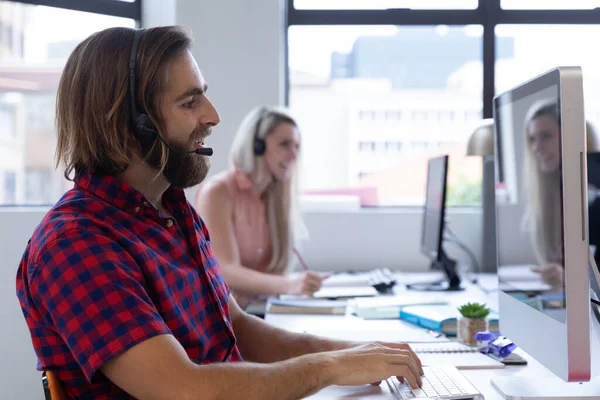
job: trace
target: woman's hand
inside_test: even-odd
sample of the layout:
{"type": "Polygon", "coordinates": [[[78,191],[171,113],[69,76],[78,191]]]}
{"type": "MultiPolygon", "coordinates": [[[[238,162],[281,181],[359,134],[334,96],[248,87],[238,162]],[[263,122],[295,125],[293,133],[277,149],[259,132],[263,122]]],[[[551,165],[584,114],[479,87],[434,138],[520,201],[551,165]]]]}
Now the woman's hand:
{"type": "Polygon", "coordinates": [[[549,285],[553,287],[558,287],[562,286],[564,269],[561,265],[555,263],[551,263],[544,268],[533,268],[532,270],[540,274],[544,282],[549,285]]]}
{"type": "Polygon", "coordinates": [[[322,285],[323,280],[327,278],[327,276],[323,277],[311,271],[307,271],[299,277],[293,278],[288,280],[288,285],[286,293],[288,294],[303,295],[301,294],[311,295],[320,289],[322,285]]]}

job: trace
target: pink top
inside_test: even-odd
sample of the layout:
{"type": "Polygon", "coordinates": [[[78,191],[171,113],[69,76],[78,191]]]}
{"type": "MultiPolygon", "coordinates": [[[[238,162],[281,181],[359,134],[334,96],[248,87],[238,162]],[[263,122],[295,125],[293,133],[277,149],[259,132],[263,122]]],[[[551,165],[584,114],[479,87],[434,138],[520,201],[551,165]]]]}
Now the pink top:
{"type": "MultiPolygon", "coordinates": [[[[251,180],[243,173],[237,170],[230,170],[216,175],[207,183],[211,185],[225,183],[233,202],[232,222],[239,252],[240,262],[242,266],[265,273],[272,258],[272,251],[270,233],[265,199],[257,195],[253,188],[251,180]]],[[[251,301],[253,297],[237,292],[233,293],[240,305],[244,307],[251,301]]]]}

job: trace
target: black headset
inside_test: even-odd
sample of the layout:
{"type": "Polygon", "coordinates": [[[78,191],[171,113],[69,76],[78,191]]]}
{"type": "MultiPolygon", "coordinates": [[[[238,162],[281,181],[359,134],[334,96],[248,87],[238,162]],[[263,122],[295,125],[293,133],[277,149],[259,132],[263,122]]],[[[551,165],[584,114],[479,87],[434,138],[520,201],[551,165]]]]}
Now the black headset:
{"type": "Polygon", "coordinates": [[[131,114],[132,118],[131,123],[131,127],[134,134],[141,142],[151,142],[155,140],[159,137],[158,131],[152,122],[150,118],[144,109],[139,107],[136,97],[136,65],[137,49],[141,38],[146,29],[139,29],[135,31],[129,61],[129,95],[131,107],[131,114]]]}
{"type": "Polygon", "coordinates": [[[148,151],[151,145],[158,137],[170,150],[181,154],[194,153],[205,156],[212,156],[213,152],[212,148],[206,147],[190,151],[182,151],[172,147],[163,139],[144,108],[139,105],[136,98],[136,62],[138,45],[142,36],[146,30],[144,29],[136,29],[134,35],[129,61],[129,66],[128,70],[129,82],[128,90],[129,94],[129,99],[131,106],[131,130],[141,144],[144,151],[148,151]]]}
{"type": "Polygon", "coordinates": [[[262,107],[258,116],[255,128],[253,146],[254,155],[261,156],[266,152],[266,143],[265,139],[258,136],[259,134],[260,128],[265,118],[268,114],[268,110],[264,107],[262,107]]]}

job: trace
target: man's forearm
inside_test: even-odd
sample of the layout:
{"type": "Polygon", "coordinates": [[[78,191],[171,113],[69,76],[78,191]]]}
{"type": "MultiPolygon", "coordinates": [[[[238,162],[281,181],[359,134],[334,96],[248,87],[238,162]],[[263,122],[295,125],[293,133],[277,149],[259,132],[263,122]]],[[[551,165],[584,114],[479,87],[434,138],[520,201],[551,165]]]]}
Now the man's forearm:
{"type": "Polygon", "coordinates": [[[214,364],[199,366],[193,371],[192,379],[196,379],[200,386],[191,393],[183,393],[185,399],[219,399],[223,398],[266,399],[270,398],[285,399],[296,399],[305,397],[327,386],[335,384],[336,376],[335,364],[327,354],[316,354],[303,356],[290,360],[269,364],[259,364],[246,362],[214,364]]]}
{"type": "Polygon", "coordinates": [[[256,317],[244,314],[233,326],[241,353],[245,360],[256,362],[265,363],[280,361],[307,354],[344,349],[355,345],[357,343],[332,340],[311,335],[291,332],[275,327],[256,317]]]}

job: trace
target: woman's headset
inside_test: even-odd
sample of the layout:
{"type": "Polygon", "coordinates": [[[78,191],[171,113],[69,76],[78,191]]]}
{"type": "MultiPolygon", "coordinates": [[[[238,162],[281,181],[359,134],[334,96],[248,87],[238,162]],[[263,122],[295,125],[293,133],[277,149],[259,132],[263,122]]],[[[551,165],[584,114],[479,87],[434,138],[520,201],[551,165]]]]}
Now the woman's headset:
{"type": "Polygon", "coordinates": [[[265,139],[258,136],[259,134],[260,128],[264,120],[269,113],[266,107],[262,107],[260,111],[259,115],[257,119],[254,133],[253,148],[254,154],[257,156],[262,156],[266,151],[266,143],[265,139]]]}

